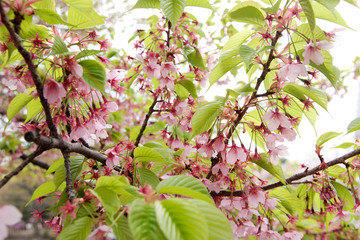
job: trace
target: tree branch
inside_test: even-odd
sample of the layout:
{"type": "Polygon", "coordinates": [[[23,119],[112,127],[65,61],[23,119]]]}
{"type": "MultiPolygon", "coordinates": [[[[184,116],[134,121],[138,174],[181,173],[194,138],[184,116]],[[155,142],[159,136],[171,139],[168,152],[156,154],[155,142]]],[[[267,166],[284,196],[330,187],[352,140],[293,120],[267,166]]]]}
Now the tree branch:
{"type": "Polygon", "coordinates": [[[48,103],[43,94],[43,85],[40,77],[37,72],[37,68],[32,60],[32,55],[25,48],[22,43],[22,40],[11,25],[2,5],[0,3],[0,11],[1,21],[7,29],[12,39],[15,46],[19,52],[23,57],[28,67],[33,81],[36,87],[40,101],[43,107],[45,113],[47,125],[49,126],[51,136],[58,137],[57,129],[52,119],[50,107],[48,103]]]}
{"type": "Polygon", "coordinates": [[[48,149],[42,147],[38,147],[35,151],[26,158],[17,168],[5,176],[0,182],[0,189],[13,177],[21,172],[33,159],[43,153],[43,152],[48,149]]]}
{"type": "MultiPolygon", "coordinates": [[[[153,102],[149,109],[148,113],[146,115],[141,128],[139,133],[134,144],[137,147],[139,144],[145,130],[148,122],[151,116],[154,111],[154,108],[157,102],[158,102],[156,97],[155,97],[153,102]]],[[[133,153],[132,154],[133,156],[133,153]]]]}
{"type": "MultiPolygon", "coordinates": [[[[322,170],[323,170],[323,164],[319,164],[319,165],[309,170],[294,175],[290,177],[285,179],[286,184],[290,184],[294,181],[299,180],[306,177],[314,174],[322,170]]],[[[346,162],[345,161],[350,158],[360,154],[360,148],[358,148],[344,155],[334,159],[326,163],[327,166],[330,167],[334,165],[341,164],[345,164],[346,162]]],[[[214,191],[210,192],[210,193],[212,197],[223,196],[242,196],[243,192],[244,191],[238,190],[240,191],[221,191],[218,193],[214,192],[214,191]]],[[[266,191],[267,190],[273,189],[285,185],[281,182],[279,181],[262,187],[262,190],[266,191]]]]}
{"type": "MultiPolygon", "coordinates": [[[[39,168],[47,169],[45,170],[49,169],[50,165],[46,163],[34,158],[34,159],[31,160],[31,163],[35,165],[41,167],[39,168]]],[[[29,155],[24,154],[19,157],[23,160],[26,160],[28,156],[29,155]]]]}
{"type": "Polygon", "coordinates": [[[56,138],[48,136],[43,136],[38,133],[39,132],[34,131],[30,131],[25,134],[25,140],[29,142],[33,142],[40,146],[42,146],[50,148],[56,148],[62,150],[66,150],[70,153],[73,152],[78,153],[88,158],[90,158],[100,162],[103,164],[105,164],[107,157],[107,156],[97,151],[88,148],[78,142],[74,143],[71,143],[67,142],[60,138],[56,138]]]}
{"type": "Polygon", "coordinates": [[[76,196],[75,194],[76,194],[72,180],[72,176],[70,162],[70,154],[68,151],[64,150],[62,150],[62,153],[64,158],[64,162],[66,175],[66,180],[65,178],[66,184],[66,191],[68,195],[68,197],[71,203],[72,203],[76,196]]]}

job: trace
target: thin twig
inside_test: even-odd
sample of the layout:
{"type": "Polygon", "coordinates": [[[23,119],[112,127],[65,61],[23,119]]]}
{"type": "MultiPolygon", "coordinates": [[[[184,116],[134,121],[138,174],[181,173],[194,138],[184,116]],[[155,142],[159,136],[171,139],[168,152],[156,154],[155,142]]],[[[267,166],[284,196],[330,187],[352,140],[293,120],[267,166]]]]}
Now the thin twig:
{"type": "MultiPolygon", "coordinates": [[[[158,102],[156,96],[152,104],[149,108],[148,113],[146,115],[141,128],[134,144],[137,147],[139,144],[145,130],[148,122],[151,116],[154,111],[154,108],[157,102],[158,102]]],[[[133,156],[133,153],[132,154],[133,156]]]]}
{"type": "MultiPolygon", "coordinates": [[[[31,160],[31,163],[35,165],[40,167],[41,168],[46,169],[46,170],[50,168],[50,165],[44,162],[34,158],[34,159],[31,160]]],[[[28,156],[29,155],[24,154],[19,157],[23,160],[26,160],[28,156]]]]}
{"type": "Polygon", "coordinates": [[[43,94],[43,85],[40,77],[37,72],[37,68],[32,60],[32,55],[25,48],[22,43],[22,40],[11,25],[10,21],[5,13],[3,6],[0,3],[0,11],[1,21],[7,29],[9,33],[16,48],[23,57],[28,67],[33,81],[36,87],[39,98],[44,110],[47,124],[49,128],[51,136],[58,137],[57,129],[52,119],[51,112],[49,104],[45,98],[43,94]]]}
{"type": "MultiPolygon", "coordinates": [[[[323,170],[322,165],[323,164],[319,164],[319,165],[309,170],[294,175],[290,177],[285,179],[285,181],[286,185],[290,184],[294,181],[299,180],[306,177],[314,174],[322,170],[323,170]]],[[[329,167],[339,164],[344,164],[346,160],[350,158],[360,154],[360,148],[358,148],[344,155],[334,159],[325,164],[329,167]]],[[[213,191],[209,193],[214,197],[219,196],[242,196],[243,192],[244,191],[221,191],[217,193],[213,191]]],[[[262,190],[267,191],[265,190],[270,190],[284,185],[284,183],[279,181],[262,187],[262,190]]]]}
{"type": "Polygon", "coordinates": [[[33,159],[43,153],[46,149],[47,148],[39,147],[31,154],[14,170],[5,176],[0,182],[0,189],[13,177],[21,172],[33,159]]]}

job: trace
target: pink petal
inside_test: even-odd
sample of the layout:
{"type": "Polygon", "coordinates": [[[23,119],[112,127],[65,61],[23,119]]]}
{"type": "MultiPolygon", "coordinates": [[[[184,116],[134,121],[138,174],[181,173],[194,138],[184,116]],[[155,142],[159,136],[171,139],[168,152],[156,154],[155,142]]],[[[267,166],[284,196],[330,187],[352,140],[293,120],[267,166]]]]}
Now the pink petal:
{"type": "Polygon", "coordinates": [[[21,212],[15,207],[11,205],[4,205],[0,207],[0,225],[13,225],[17,223],[21,220],[22,216],[21,212]]]}

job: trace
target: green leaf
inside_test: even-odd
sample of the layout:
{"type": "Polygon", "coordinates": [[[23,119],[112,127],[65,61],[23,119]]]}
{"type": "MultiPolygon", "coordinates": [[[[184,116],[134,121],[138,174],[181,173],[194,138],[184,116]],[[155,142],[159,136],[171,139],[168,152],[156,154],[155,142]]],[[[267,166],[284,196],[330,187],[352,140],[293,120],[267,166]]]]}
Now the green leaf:
{"type": "Polygon", "coordinates": [[[322,50],[321,51],[322,55],[323,53],[324,60],[323,64],[319,65],[314,64],[311,60],[310,65],[312,66],[324,74],[332,84],[335,88],[338,80],[339,80],[340,74],[339,74],[337,69],[333,65],[333,60],[331,55],[328,51],[322,50]]]}
{"type": "Polygon", "coordinates": [[[213,10],[212,6],[211,5],[208,0],[187,0],[186,2],[186,6],[192,6],[206,8],[213,10]]]}
{"type": "Polygon", "coordinates": [[[134,151],[134,161],[137,162],[163,162],[167,160],[165,159],[164,159],[162,155],[153,149],[148,147],[136,147],[134,151]]]}
{"type": "Polygon", "coordinates": [[[57,35],[54,37],[54,41],[51,53],[49,54],[52,55],[65,55],[70,53],[65,43],[61,38],[61,37],[57,35]]]}
{"type": "Polygon", "coordinates": [[[252,30],[246,30],[239,32],[231,36],[224,46],[221,52],[220,59],[220,61],[223,61],[229,58],[231,58],[235,56],[239,53],[239,50],[240,46],[255,32],[252,30]]]}
{"type": "Polygon", "coordinates": [[[186,4],[186,0],[160,0],[160,5],[166,17],[166,18],[170,20],[173,26],[175,26],[177,25],[177,21],[180,17],[184,11],[185,6],[186,4]]]}
{"type": "MultiPolygon", "coordinates": [[[[114,233],[117,238],[117,239],[126,240],[133,240],[134,238],[130,229],[130,228],[127,217],[126,217],[123,215],[119,217],[119,218],[113,226],[112,228],[114,233]]],[[[109,223],[108,225],[110,225],[109,223]]]]}
{"type": "Polygon", "coordinates": [[[161,5],[160,7],[160,0],[138,0],[132,9],[141,8],[155,8],[160,9],[161,5]]]}
{"type": "Polygon", "coordinates": [[[108,189],[109,188],[103,187],[96,187],[95,191],[90,189],[90,190],[98,199],[101,203],[110,219],[112,220],[114,219],[114,215],[116,214],[120,207],[120,201],[117,195],[118,194],[113,191],[108,189]]]}
{"type": "Polygon", "coordinates": [[[55,11],[55,0],[41,0],[43,1],[38,1],[31,4],[31,6],[32,6],[36,9],[48,9],[54,11],[55,11]]]}
{"type": "Polygon", "coordinates": [[[286,92],[294,96],[300,100],[307,100],[307,96],[308,97],[326,110],[327,110],[327,106],[328,102],[327,97],[323,92],[314,88],[309,88],[295,84],[288,84],[282,89],[286,92]]]}
{"type": "Polygon", "coordinates": [[[62,159],[59,159],[52,163],[51,166],[47,170],[45,174],[46,175],[47,175],[56,171],[60,166],[64,165],[64,158],[60,158],[62,159]]]}
{"type": "Polygon", "coordinates": [[[239,54],[242,60],[245,64],[247,69],[249,69],[249,67],[252,61],[257,54],[257,51],[250,47],[246,45],[241,45],[239,49],[239,54]]]}
{"type": "Polygon", "coordinates": [[[177,83],[177,85],[176,83],[174,89],[177,95],[180,100],[181,101],[185,101],[189,96],[189,91],[182,85],[177,83]]]}
{"type": "Polygon", "coordinates": [[[319,147],[321,146],[328,141],[340,135],[342,133],[332,132],[327,132],[323,134],[317,139],[316,145],[319,147]]]}
{"type": "Polygon", "coordinates": [[[89,59],[90,60],[83,60],[78,63],[83,67],[83,75],[82,77],[85,82],[95,89],[99,90],[101,92],[105,95],[106,95],[104,88],[104,86],[106,79],[106,74],[104,66],[99,62],[98,61],[89,59]]]}
{"type": "Polygon", "coordinates": [[[54,11],[49,9],[34,9],[34,12],[42,19],[47,23],[50,24],[54,25],[57,24],[72,25],[70,24],[69,24],[62,19],[61,16],[54,11]]]}
{"type": "Polygon", "coordinates": [[[87,13],[91,12],[93,9],[93,1],[91,0],[63,0],[63,2],[64,2],[69,5],[69,6],[74,8],[82,12],[87,13]]]}
{"type": "Polygon", "coordinates": [[[264,8],[263,9],[264,11],[270,14],[277,14],[279,8],[282,0],[279,0],[275,3],[277,4],[271,4],[273,5],[272,7],[264,8]]]}
{"type": "Polygon", "coordinates": [[[197,209],[192,206],[190,202],[184,199],[178,199],[174,198],[155,202],[155,208],[157,220],[160,227],[167,239],[176,240],[183,240],[187,239],[196,240],[205,240],[209,239],[209,231],[204,215],[197,209]]]}
{"type": "Polygon", "coordinates": [[[202,200],[213,204],[212,199],[207,189],[202,182],[195,178],[190,176],[184,175],[179,175],[177,176],[172,176],[162,181],[157,185],[156,190],[160,193],[175,194],[202,200]]]}
{"type": "Polygon", "coordinates": [[[162,232],[157,222],[156,216],[155,209],[154,205],[149,205],[143,200],[136,199],[131,205],[129,215],[129,224],[132,232],[134,236],[134,239],[139,240],[154,240],[152,239],[166,240],[166,238],[162,232]]]}
{"type": "Polygon", "coordinates": [[[355,146],[355,144],[351,142],[347,142],[343,143],[335,147],[332,148],[340,148],[345,149],[355,146]]]}
{"type": "Polygon", "coordinates": [[[314,31],[316,24],[315,19],[315,15],[310,0],[299,0],[301,7],[304,9],[305,15],[307,19],[310,26],[311,31],[314,31]]]}
{"type": "Polygon", "coordinates": [[[204,60],[203,59],[201,54],[198,49],[194,48],[192,48],[192,51],[191,51],[185,55],[186,58],[189,63],[194,66],[197,67],[205,68],[204,60]]]}
{"type": "Polygon", "coordinates": [[[43,111],[43,108],[39,98],[38,98],[30,101],[27,105],[27,116],[25,122],[25,123],[32,119],[43,111]]]}
{"type": "MultiPolygon", "coordinates": [[[[76,178],[80,172],[82,168],[83,160],[84,162],[84,157],[80,157],[78,156],[76,157],[71,157],[70,160],[70,165],[72,181],[74,182],[76,178]]],[[[55,171],[54,178],[53,180],[56,187],[56,189],[65,181],[66,177],[66,172],[64,164],[55,171]]]]}
{"type": "Polygon", "coordinates": [[[247,2],[242,2],[237,5],[232,9],[230,10],[229,14],[232,19],[236,21],[258,25],[262,26],[265,25],[266,21],[264,21],[264,20],[266,16],[265,12],[261,9],[262,7],[260,4],[253,1],[245,1],[247,2]]]}
{"type": "Polygon", "coordinates": [[[226,98],[222,97],[218,97],[215,101],[207,103],[198,109],[193,116],[191,120],[192,128],[192,133],[191,133],[193,137],[206,131],[210,128],[214,121],[217,117],[221,109],[224,105],[226,100],[226,98]]]}
{"type": "Polygon", "coordinates": [[[347,2],[357,7],[358,7],[357,2],[357,0],[344,0],[347,2]]]}
{"type": "MultiPolygon", "coordinates": [[[[314,2],[313,4],[315,16],[320,19],[326,20],[340,25],[351,29],[346,23],[339,13],[339,12],[334,9],[331,10],[321,4],[314,2]]],[[[332,1],[325,0],[327,1],[322,1],[327,3],[332,1]]]]}
{"type": "Polygon", "coordinates": [[[337,196],[341,198],[344,202],[342,205],[344,210],[346,211],[352,209],[354,206],[355,205],[354,200],[350,191],[347,186],[345,186],[342,184],[335,181],[330,181],[331,184],[335,189],[337,193],[337,196]]]}
{"type": "Polygon", "coordinates": [[[178,84],[182,85],[191,95],[194,99],[197,99],[198,95],[197,94],[196,88],[193,82],[193,81],[185,79],[183,80],[178,82],[178,84]]]}
{"type": "Polygon", "coordinates": [[[351,121],[347,128],[347,134],[348,134],[355,131],[360,130],[360,117],[358,118],[357,118],[351,121]]]}
{"type": "Polygon", "coordinates": [[[231,58],[228,58],[224,60],[219,62],[214,68],[211,72],[209,78],[210,85],[209,88],[221,78],[222,76],[242,62],[242,59],[239,57],[235,57],[231,58]]]}
{"type": "Polygon", "coordinates": [[[150,170],[146,168],[138,168],[139,175],[141,184],[143,187],[145,184],[150,185],[155,189],[157,185],[158,185],[160,181],[156,174],[150,170]]]}
{"type": "Polygon", "coordinates": [[[35,199],[36,199],[50,193],[54,192],[56,189],[54,182],[50,181],[52,182],[46,182],[37,187],[33,193],[31,198],[27,204],[26,203],[25,207],[31,202],[35,199]]]}
{"type": "Polygon", "coordinates": [[[66,226],[57,237],[57,240],[85,240],[90,233],[92,228],[93,220],[92,218],[88,217],[84,217],[76,219],[72,222],[73,223],[66,226]]]}
{"type": "Polygon", "coordinates": [[[209,236],[209,240],[225,240],[223,239],[229,240],[234,239],[231,226],[228,220],[222,212],[217,208],[213,205],[206,202],[200,200],[190,199],[189,202],[204,215],[208,228],[210,232],[209,236]]]}
{"type": "Polygon", "coordinates": [[[91,50],[85,49],[78,53],[75,59],[76,60],[86,57],[96,55],[102,52],[98,50],[91,50]]]}
{"type": "Polygon", "coordinates": [[[297,212],[299,217],[302,217],[305,210],[304,202],[299,200],[294,194],[283,188],[276,188],[278,189],[274,189],[269,192],[269,196],[278,200],[279,200],[279,204],[285,209],[294,217],[297,212]]]}
{"type": "Polygon", "coordinates": [[[7,114],[8,122],[10,122],[16,115],[17,114],[32,100],[33,100],[34,96],[26,93],[21,93],[19,94],[13,98],[8,106],[7,110],[7,114]]]}
{"type": "Polygon", "coordinates": [[[262,160],[257,160],[253,162],[258,165],[260,167],[268,172],[275,177],[281,182],[284,184],[286,184],[285,176],[284,175],[280,167],[280,169],[279,169],[266,159],[260,159],[262,160]]]}
{"type": "Polygon", "coordinates": [[[116,176],[101,176],[101,177],[97,179],[96,186],[96,188],[106,188],[115,192],[116,193],[121,194],[123,191],[123,189],[130,186],[129,183],[123,182],[125,181],[120,181],[120,179],[116,176]]]}
{"type": "Polygon", "coordinates": [[[82,29],[91,28],[100,25],[104,24],[104,21],[105,17],[101,16],[100,15],[96,13],[96,11],[92,9],[90,12],[85,12],[81,11],[78,9],[71,6],[70,7],[68,11],[68,17],[67,19],[68,23],[74,26],[73,29],[82,29]]]}

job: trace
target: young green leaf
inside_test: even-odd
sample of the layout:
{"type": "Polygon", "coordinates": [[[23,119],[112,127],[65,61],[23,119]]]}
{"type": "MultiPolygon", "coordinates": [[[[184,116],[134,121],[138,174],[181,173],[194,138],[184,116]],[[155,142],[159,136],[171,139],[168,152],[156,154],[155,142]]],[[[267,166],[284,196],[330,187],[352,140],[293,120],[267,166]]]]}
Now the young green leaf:
{"type": "MultiPolygon", "coordinates": [[[[118,219],[115,223],[112,228],[115,236],[119,239],[124,240],[133,240],[134,238],[129,225],[127,217],[126,217],[123,215],[118,218],[118,219]]],[[[111,224],[112,223],[108,224],[110,226],[111,224]]]]}
{"type": "MultiPolygon", "coordinates": [[[[76,157],[71,157],[70,160],[70,164],[72,181],[74,182],[76,178],[80,172],[82,168],[83,160],[84,162],[84,157],[80,157],[78,156],[76,157]]],[[[65,166],[63,165],[61,165],[55,172],[53,181],[56,187],[56,189],[64,182],[66,177],[66,173],[65,166]]]]}
{"type": "Polygon", "coordinates": [[[342,133],[332,132],[327,132],[323,134],[317,139],[316,145],[319,147],[321,146],[328,141],[340,135],[342,133]]]}
{"type": "Polygon", "coordinates": [[[162,155],[153,149],[148,147],[136,147],[134,151],[134,161],[137,162],[163,162],[167,160],[165,159],[164,159],[162,155]]]}
{"type": "Polygon", "coordinates": [[[166,18],[170,20],[172,24],[172,25],[176,26],[177,25],[177,21],[180,17],[184,11],[185,6],[186,4],[186,0],[160,0],[160,5],[162,10],[164,11],[166,18]]]}
{"type": "Polygon", "coordinates": [[[94,219],[87,216],[81,218],[75,219],[73,223],[66,226],[57,237],[58,240],[85,240],[90,233],[92,228],[93,220],[94,219]]]}
{"type": "Polygon", "coordinates": [[[282,168],[278,169],[270,162],[266,159],[262,159],[260,160],[256,160],[254,163],[258,165],[260,167],[268,172],[275,177],[284,184],[286,184],[285,176],[281,170],[281,169],[282,168]]]}
{"type": "Polygon", "coordinates": [[[209,236],[209,240],[225,240],[223,239],[229,240],[234,239],[231,226],[228,220],[222,212],[216,207],[215,206],[204,201],[194,199],[190,199],[189,202],[204,215],[208,228],[210,232],[209,236]]]}
{"type": "Polygon", "coordinates": [[[55,0],[41,0],[43,1],[38,1],[31,4],[31,6],[35,8],[36,9],[48,9],[54,11],[55,11],[55,0]]]}
{"type": "Polygon", "coordinates": [[[37,187],[33,193],[31,199],[29,201],[25,206],[26,207],[29,203],[38,198],[50,193],[54,192],[56,189],[55,185],[53,181],[49,181],[51,182],[46,182],[37,187]]]}
{"type": "Polygon", "coordinates": [[[54,11],[49,9],[34,9],[34,12],[42,19],[49,24],[56,25],[54,24],[59,24],[70,25],[71,27],[71,24],[69,24],[61,18],[61,16],[54,11]]]}
{"type": "Polygon", "coordinates": [[[223,61],[229,58],[231,58],[237,55],[239,51],[240,46],[253,34],[254,34],[254,31],[252,30],[245,30],[240,32],[239,32],[231,36],[224,46],[221,52],[220,59],[220,61],[223,61]]]}
{"type": "Polygon", "coordinates": [[[213,9],[210,3],[209,4],[209,0],[187,0],[186,2],[186,6],[192,6],[206,8],[213,10],[213,9]]]}
{"type": "Polygon", "coordinates": [[[330,181],[331,185],[335,188],[338,198],[339,196],[346,204],[343,205],[343,210],[345,210],[347,211],[353,208],[355,204],[354,202],[354,198],[352,197],[352,193],[347,186],[338,182],[334,181],[330,181]]]}
{"type": "Polygon", "coordinates": [[[105,17],[101,16],[93,9],[89,12],[85,12],[80,10],[77,8],[70,6],[69,10],[68,11],[68,18],[67,20],[69,24],[73,25],[72,29],[82,29],[91,28],[100,25],[104,24],[104,21],[105,17]]]}
{"type": "Polygon", "coordinates": [[[39,98],[38,98],[30,101],[27,105],[27,116],[25,122],[25,123],[32,119],[43,111],[43,108],[39,98]]]}
{"type": "Polygon", "coordinates": [[[96,187],[96,189],[94,190],[90,189],[91,192],[96,196],[103,206],[107,214],[111,220],[113,220],[115,215],[119,209],[120,207],[120,201],[117,194],[113,191],[105,187],[96,187]]]}
{"type": "Polygon", "coordinates": [[[95,89],[99,90],[101,92],[105,95],[104,85],[106,80],[106,74],[104,66],[99,62],[95,60],[87,59],[89,60],[83,60],[78,63],[83,67],[83,75],[82,77],[85,82],[95,89]]]}
{"type": "Polygon", "coordinates": [[[192,239],[193,240],[205,240],[209,239],[209,230],[204,216],[198,209],[194,208],[190,202],[184,199],[173,198],[155,202],[155,209],[157,221],[162,231],[167,238],[167,239],[176,240],[192,239]]]}
{"type": "MultiPolygon", "coordinates": [[[[334,9],[331,10],[327,8],[323,5],[316,2],[314,2],[313,5],[314,12],[316,17],[317,18],[329,21],[340,25],[351,29],[344,20],[339,13],[339,12],[334,9]]],[[[328,2],[328,0],[327,0],[323,2],[328,2]]]]}
{"type": "Polygon", "coordinates": [[[26,93],[20,93],[15,97],[13,98],[8,106],[7,111],[7,117],[9,122],[32,100],[33,100],[34,96],[26,93]]]}
{"type": "Polygon", "coordinates": [[[311,30],[314,31],[316,24],[315,19],[315,15],[310,0],[299,0],[301,7],[304,9],[305,15],[308,21],[311,30]]]}
{"type": "Polygon", "coordinates": [[[93,1],[91,0],[62,0],[71,7],[75,8],[80,11],[86,13],[90,13],[93,9],[93,1]]]}
{"type": "Polygon", "coordinates": [[[232,69],[242,62],[242,59],[239,57],[235,57],[231,58],[227,58],[224,60],[219,62],[211,72],[209,78],[210,85],[209,88],[215,83],[225,74],[232,69]]]}
{"type": "Polygon", "coordinates": [[[213,123],[221,109],[224,105],[226,100],[226,98],[222,97],[218,97],[215,101],[207,103],[198,109],[193,116],[191,120],[192,128],[192,135],[193,137],[204,132],[208,130],[213,123]]]}
{"type": "Polygon", "coordinates": [[[156,190],[160,193],[175,194],[202,200],[213,204],[212,199],[206,187],[197,179],[193,177],[185,175],[179,175],[177,176],[172,176],[162,181],[157,185],[156,190]]]}
{"type": "Polygon", "coordinates": [[[138,168],[139,175],[141,184],[143,187],[146,183],[146,185],[150,185],[155,189],[157,185],[158,185],[160,181],[156,174],[150,170],[146,168],[138,168]]]}
{"type": "Polygon", "coordinates": [[[286,209],[291,215],[295,215],[297,212],[299,217],[302,217],[305,210],[305,202],[299,200],[294,194],[283,188],[276,188],[278,189],[274,189],[269,192],[269,196],[278,200],[280,205],[286,209]]]}
{"type": "Polygon", "coordinates": [[[232,9],[230,10],[229,14],[232,19],[236,21],[262,26],[266,24],[265,23],[264,19],[266,18],[266,15],[262,8],[261,4],[258,3],[253,1],[245,1],[247,2],[242,2],[238,4],[232,9]]]}
{"type": "Polygon", "coordinates": [[[178,84],[182,85],[191,95],[194,99],[197,99],[198,95],[197,94],[196,88],[193,82],[193,81],[185,79],[183,80],[178,82],[178,84]]]}
{"type": "Polygon", "coordinates": [[[257,55],[257,51],[254,49],[246,45],[241,45],[239,49],[239,55],[244,63],[245,63],[246,67],[246,69],[249,69],[250,65],[252,61],[255,57],[257,55]]]}
{"type": "Polygon", "coordinates": [[[306,96],[307,97],[308,97],[326,110],[327,110],[327,106],[328,102],[327,97],[323,92],[314,88],[309,88],[295,84],[288,84],[282,89],[286,92],[294,96],[300,100],[307,100],[306,96]]]}
{"type": "Polygon", "coordinates": [[[149,205],[143,200],[136,199],[131,205],[129,215],[129,224],[135,240],[152,240],[154,239],[165,240],[167,239],[162,232],[157,222],[154,204],[149,205]]]}
{"type": "Polygon", "coordinates": [[[135,5],[134,5],[132,9],[141,8],[155,8],[160,9],[161,5],[160,7],[160,0],[138,0],[135,5]]]}
{"type": "Polygon", "coordinates": [[[190,52],[190,53],[186,55],[186,57],[189,63],[194,66],[197,67],[205,68],[204,60],[203,59],[201,54],[198,49],[194,48],[194,50],[190,52]]]}
{"type": "Polygon", "coordinates": [[[70,53],[65,43],[61,38],[60,36],[56,35],[54,38],[54,43],[50,55],[65,55],[70,54],[70,53]]]}
{"type": "Polygon", "coordinates": [[[347,134],[348,134],[355,131],[360,130],[360,117],[358,118],[357,118],[351,121],[347,128],[347,134]]]}

